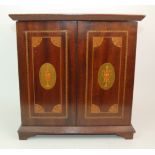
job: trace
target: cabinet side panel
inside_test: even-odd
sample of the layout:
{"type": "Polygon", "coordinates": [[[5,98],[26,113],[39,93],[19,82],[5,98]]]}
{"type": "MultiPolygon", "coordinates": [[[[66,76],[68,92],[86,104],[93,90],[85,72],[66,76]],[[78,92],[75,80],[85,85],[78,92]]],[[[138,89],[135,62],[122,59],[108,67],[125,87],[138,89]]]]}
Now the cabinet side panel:
{"type": "Polygon", "coordinates": [[[20,100],[21,114],[21,118],[22,124],[25,122],[27,122],[29,118],[27,116],[28,111],[25,109],[28,109],[28,83],[27,84],[28,79],[27,70],[27,65],[26,56],[27,58],[26,51],[26,38],[22,36],[25,34],[21,34],[22,31],[25,26],[24,23],[22,23],[16,22],[17,41],[17,45],[18,59],[18,65],[19,79],[20,95],[20,100]],[[26,106],[27,108],[25,108],[26,106]]]}

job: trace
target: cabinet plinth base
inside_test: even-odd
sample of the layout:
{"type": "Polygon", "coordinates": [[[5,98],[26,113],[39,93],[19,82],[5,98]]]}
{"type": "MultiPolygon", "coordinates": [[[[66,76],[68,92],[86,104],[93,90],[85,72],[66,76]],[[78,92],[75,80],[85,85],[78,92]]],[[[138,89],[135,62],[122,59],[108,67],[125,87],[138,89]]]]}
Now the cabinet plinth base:
{"type": "Polygon", "coordinates": [[[98,135],[107,134],[111,135],[114,134],[125,138],[126,139],[133,139],[133,135],[135,131],[131,124],[130,126],[63,126],[59,127],[49,126],[21,126],[18,131],[19,139],[21,140],[25,140],[29,138],[30,137],[37,135],[59,135],[68,134],[73,135],[71,134],[78,135],[82,134],[89,135],[98,135]]]}

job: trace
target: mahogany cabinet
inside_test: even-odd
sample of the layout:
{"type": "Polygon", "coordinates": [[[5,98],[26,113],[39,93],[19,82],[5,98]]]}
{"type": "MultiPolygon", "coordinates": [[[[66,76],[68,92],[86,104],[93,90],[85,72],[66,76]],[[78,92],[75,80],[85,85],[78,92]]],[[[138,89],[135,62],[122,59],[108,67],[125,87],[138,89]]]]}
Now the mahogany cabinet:
{"type": "Polygon", "coordinates": [[[35,14],[11,14],[10,17],[16,21],[17,33],[18,60],[19,74],[20,96],[21,108],[21,116],[22,124],[18,131],[19,139],[26,139],[29,137],[40,134],[115,134],[129,139],[133,138],[134,129],[131,124],[131,117],[133,90],[135,61],[137,28],[137,21],[142,20],[145,15],[91,15],[69,15],[35,14]]]}

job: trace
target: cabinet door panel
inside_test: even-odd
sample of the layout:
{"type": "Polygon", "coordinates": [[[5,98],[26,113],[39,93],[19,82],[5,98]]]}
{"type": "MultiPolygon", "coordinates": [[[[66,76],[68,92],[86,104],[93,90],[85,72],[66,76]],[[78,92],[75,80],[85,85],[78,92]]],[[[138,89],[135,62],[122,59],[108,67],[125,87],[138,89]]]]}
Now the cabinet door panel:
{"type": "Polygon", "coordinates": [[[129,23],[127,22],[84,22],[80,21],[78,24],[78,82],[78,95],[77,99],[78,107],[78,114],[77,124],[80,125],[129,125],[130,123],[131,112],[132,98],[133,84],[134,74],[134,70],[136,34],[136,28],[137,24],[134,22],[129,23]]]}
{"type": "Polygon", "coordinates": [[[67,22],[63,21],[59,22],[50,21],[50,22],[17,22],[18,36],[18,45],[19,67],[19,72],[21,95],[21,101],[22,119],[23,125],[75,125],[75,72],[74,74],[75,67],[75,51],[76,29],[76,22],[67,22]]]}

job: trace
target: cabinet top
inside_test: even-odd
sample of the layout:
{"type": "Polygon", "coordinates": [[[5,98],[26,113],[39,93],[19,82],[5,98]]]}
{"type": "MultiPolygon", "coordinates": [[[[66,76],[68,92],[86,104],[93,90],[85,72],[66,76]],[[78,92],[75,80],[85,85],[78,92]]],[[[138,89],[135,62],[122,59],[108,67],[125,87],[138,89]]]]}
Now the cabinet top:
{"type": "Polygon", "coordinates": [[[90,21],[138,21],[142,20],[145,16],[146,15],[136,15],[120,14],[9,14],[9,15],[13,20],[22,21],[37,21],[54,20],[78,20],[85,21],[83,20],[90,21]]]}

